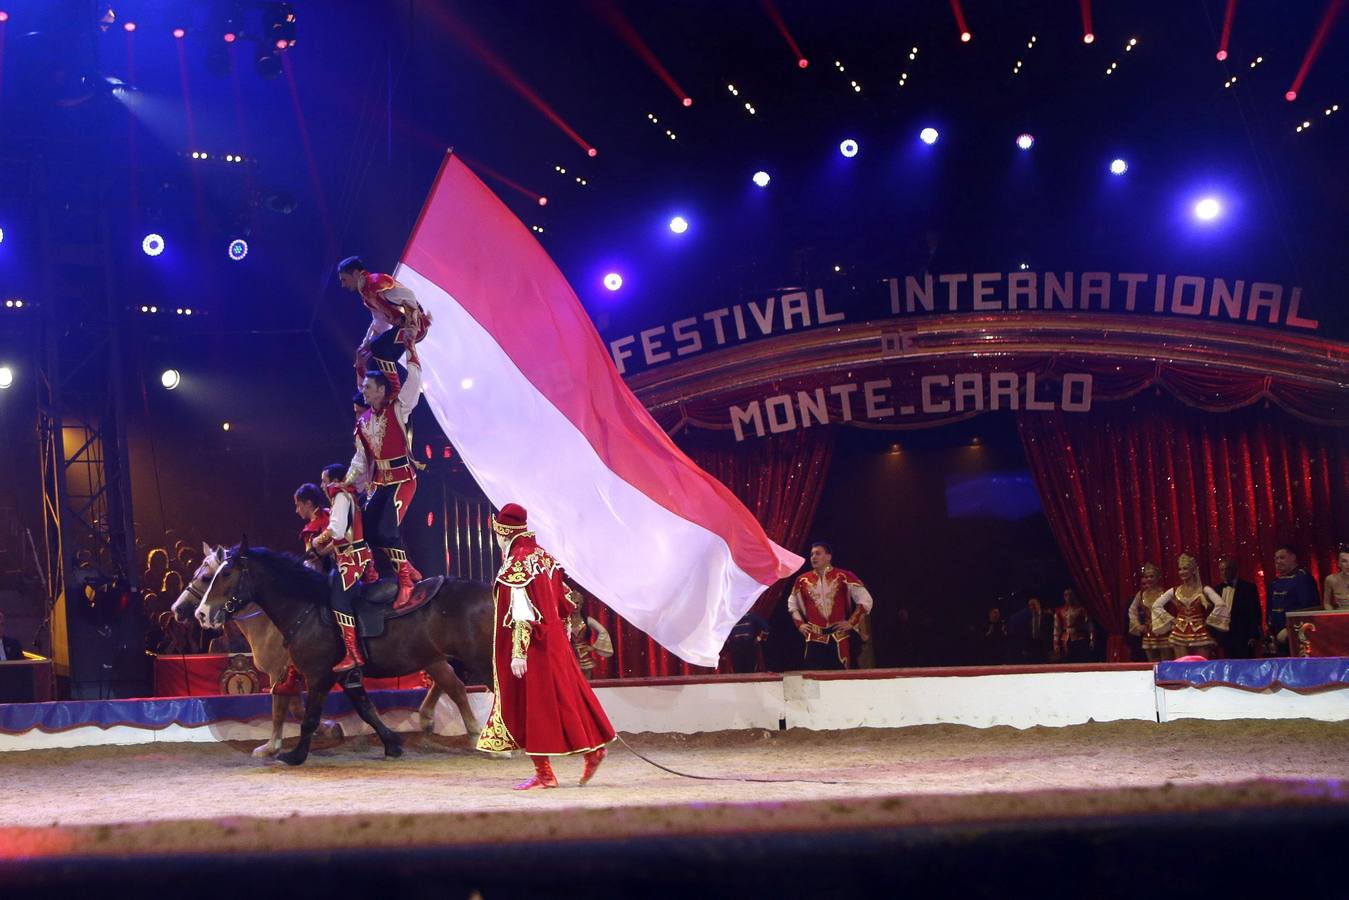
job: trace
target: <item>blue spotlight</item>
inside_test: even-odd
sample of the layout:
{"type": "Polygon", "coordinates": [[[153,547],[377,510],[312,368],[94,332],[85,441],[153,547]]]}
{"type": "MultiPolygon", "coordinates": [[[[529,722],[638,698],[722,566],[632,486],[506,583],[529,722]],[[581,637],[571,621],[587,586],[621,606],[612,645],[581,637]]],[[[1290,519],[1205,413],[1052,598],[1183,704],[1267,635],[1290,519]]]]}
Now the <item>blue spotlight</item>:
{"type": "Polygon", "coordinates": [[[681,216],[675,216],[670,220],[669,225],[670,230],[677,234],[683,234],[688,230],[689,224],[687,220],[681,216]]]}
{"type": "Polygon", "coordinates": [[[228,254],[230,259],[237,262],[242,260],[247,256],[249,249],[247,242],[242,239],[236,239],[231,241],[228,247],[228,254]]]}
{"type": "Polygon", "coordinates": [[[1123,158],[1116,158],[1110,163],[1109,170],[1113,175],[1119,176],[1125,174],[1128,170],[1128,164],[1123,158]]]}
{"type": "Polygon", "coordinates": [[[771,179],[768,173],[764,171],[757,171],[752,177],[754,184],[761,188],[767,187],[771,179]]]}
{"type": "Polygon", "coordinates": [[[1200,199],[1194,206],[1194,215],[1200,220],[1206,222],[1212,221],[1218,217],[1222,211],[1222,207],[1220,201],[1216,198],[1211,196],[1200,199]]]}
{"type": "Polygon", "coordinates": [[[142,250],[148,256],[154,257],[159,255],[165,250],[165,240],[159,233],[150,233],[145,236],[142,242],[142,250]]]}
{"type": "Polygon", "coordinates": [[[1021,133],[1016,139],[1016,144],[1018,148],[1024,151],[1028,151],[1034,146],[1035,138],[1030,133],[1021,133]]]}
{"type": "Polygon", "coordinates": [[[859,151],[859,146],[856,140],[852,139],[846,139],[840,143],[839,148],[842,155],[847,158],[855,157],[859,151]]]}
{"type": "Polygon", "coordinates": [[[603,281],[604,286],[610,291],[618,291],[622,286],[623,280],[620,274],[616,272],[610,272],[604,276],[603,281]]]}
{"type": "Polygon", "coordinates": [[[929,145],[935,144],[939,136],[938,131],[934,128],[929,126],[922,129],[919,136],[922,141],[929,145]]]}

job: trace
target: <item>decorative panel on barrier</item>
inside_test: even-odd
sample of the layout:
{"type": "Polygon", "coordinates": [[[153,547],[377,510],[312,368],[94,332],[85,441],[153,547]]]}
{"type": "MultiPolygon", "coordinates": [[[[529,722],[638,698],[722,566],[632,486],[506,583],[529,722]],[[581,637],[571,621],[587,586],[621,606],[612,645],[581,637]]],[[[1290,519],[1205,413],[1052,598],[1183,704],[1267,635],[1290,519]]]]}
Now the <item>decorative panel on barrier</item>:
{"type": "Polygon", "coordinates": [[[1286,615],[1291,655],[1297,657],[1324,657],[1349,656],[1349,610],[1314,610],[1290,612],[1286,615]]]}

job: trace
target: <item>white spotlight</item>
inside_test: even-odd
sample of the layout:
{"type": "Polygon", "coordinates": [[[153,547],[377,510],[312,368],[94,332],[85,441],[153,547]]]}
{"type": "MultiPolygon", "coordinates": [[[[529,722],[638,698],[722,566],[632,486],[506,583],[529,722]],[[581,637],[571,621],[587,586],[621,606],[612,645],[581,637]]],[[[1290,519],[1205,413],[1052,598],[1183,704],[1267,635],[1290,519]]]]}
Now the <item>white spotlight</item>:
{"type": "Polygon", "coordinates": [[[839,148],[842,155],[848,158],[855,157],[859,151],[859,146],[856,140],[852,139],[846,139],[840,143],[839,148]]]}
{"type": "Polygon", "coordinates": [[[0,390],[8,389],[12,386],[14,379],[14,371],[8,366],[0,366],[0,390]]]}
{"type": "Polygon", "coordinates": [[[1220,202],[1216,198],[1210,197],[1205,197],[1198,201],[1194,207],[1194,213],[1196,217],[1202,221],[1211,221],[1218,217],[1222,211],[1220,202]]]}
{"type": "Polygon", "coordinates": [[[174,369],[166,369],[161,376],[161,383],[163,387],[169,390],[173,390],[177,388],[181,381],[181,376],[178,370],[174,369]]]}
{"type": "Polygon", "coordinates": [[[769,174],[764,171],[757,171],[752,177],[754,184],[762,188],[767,186],[771,180],[769,174]]]}
{"type": "Polygon", "coordinates": [[[1021,133],[1016,139],[1016,144],[1021,150],[1026,151],[1032,148],[1035,142],[1033,135],[1026,133],[1021,133]]]}
{"type": "Polygon", "coordinates": [[[1123,158],[1115,158],[1110,164],[1109,169],[1112,174],[1118,176],[1125,174],[1128,170],[1128,164],[1123,158]]]}
{"type": "Polygon", "coordinates": [[[929,145],[935,144],[939,136],[938,131],[934,128],[929,126],[922,129],[919,136],[922,141],[929,145]]]}
{"type": "Polygon", "coordinates": [[[675,216],[670,220],[669,225],[670,230],[677,234],[683,234],[688,230],[689,224],[687,220],[681,216],[675,216]]]}

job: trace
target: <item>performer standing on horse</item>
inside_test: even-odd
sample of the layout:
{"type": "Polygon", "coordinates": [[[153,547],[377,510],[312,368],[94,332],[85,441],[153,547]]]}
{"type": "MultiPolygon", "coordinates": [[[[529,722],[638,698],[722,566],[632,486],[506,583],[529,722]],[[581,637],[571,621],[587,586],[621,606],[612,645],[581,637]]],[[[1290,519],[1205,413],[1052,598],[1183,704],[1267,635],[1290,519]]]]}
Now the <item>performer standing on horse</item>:
{"type": "Polygon", "coordinates": [[[490,521],[504,559],[494,584],[493,708],[476,747],[487,752],[521,749],[532,757],[536,774],[514,789],[556,788],[558,784],[549,757],[584,753],[584,768],[580,784],[588,783],[605,757],[605,746],[616,734],[578,665],[564,624],[570,611],[566,601],[562,567],[537,544],[534,533],[527,530],[527,511],[512,502],[490,521]]]}
{"type": "Polygon", "coordinates": [[[371,546],[380,552],[399,585],[394,610],[401,610],[410,602],[412,589],[421,576],[408,560],[400,526],[416,491],[416,470],[409,450],[408,419],[420,398],[422,372],[415,345],[425,336],[432,319],[420,307],[413,293],[388,275],[369,272],[359,258],[351,257],[339,263],[339,280],[342,286],[357,293],[372,314],[371,324],[358,350],[357,367],[365,369],[360,389],[369,407],[356,418],[356,452],[345,480],[361,488],[368,484],[372,490],[364,510],[371,546]],[[398,361],[406,353],[407,379],[399,377],[398,361]]]}
{"type": "Polygon", "coordinates": [[[324,467],[320,481],[331,503],[327,529],[313,539],[315,551],[322,553],[332,552],[336,560],[336,569],[330,577],[330,604],[341,633],[346,655],[332,668],[335,674],[345,674],[364,665],[357,630],[353,603],[360,584],[374,582],[377,578],[370,549],[364,537],[361,511],[356,499],[356,487],[345,480],[346,467],[337,464],[324,467]]]}

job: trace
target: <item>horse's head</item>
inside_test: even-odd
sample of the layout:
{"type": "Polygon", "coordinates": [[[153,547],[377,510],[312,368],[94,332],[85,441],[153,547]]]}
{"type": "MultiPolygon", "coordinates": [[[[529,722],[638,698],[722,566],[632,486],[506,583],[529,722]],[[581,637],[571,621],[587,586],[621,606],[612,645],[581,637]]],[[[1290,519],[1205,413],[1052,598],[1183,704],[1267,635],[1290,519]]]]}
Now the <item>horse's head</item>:
{"type": "Polygon", "coordinates": [[[195,616],[199,624],[205,629],[219,629],[231,617],[253,600],[253,580],[250,575],[250,559],[246,545],[241,544],[227,552],[211,578],[205,593],[195,611],[195,616]]]}
{"type": "Polygon", "coordinates": [[[225,556],[225,549],[218,545],[214,548],[203,542],[203,560],[182,592],[172,605],[171,610],[176,620],[182,623],[189,622],[193,616],[193,611],[203,598],[210,583],[225,556]]]}

